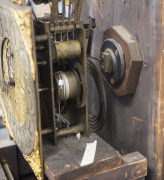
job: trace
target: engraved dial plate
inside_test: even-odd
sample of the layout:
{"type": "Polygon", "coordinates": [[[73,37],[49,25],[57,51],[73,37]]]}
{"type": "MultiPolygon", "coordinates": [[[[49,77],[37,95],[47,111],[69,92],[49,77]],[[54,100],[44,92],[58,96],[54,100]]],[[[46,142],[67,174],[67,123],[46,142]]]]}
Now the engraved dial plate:
{"type": "Polygon", "coordinates": [[[1,8],[0,13],[0,46],[1,50],[0,55],[1,59],[0,64],[0,73],[1,91],[1,95],[2,99],[5,109],[5,113],[9,128],[14,139],[19,148],[24,155],[29,155],[33,152],[35,140],[35,134],[37,126],[37,103],[35,82],[33,78],[31,70],[29,57],[19,28],[12,15],[9,10],[5,9],[6,8],[1,8]]]}

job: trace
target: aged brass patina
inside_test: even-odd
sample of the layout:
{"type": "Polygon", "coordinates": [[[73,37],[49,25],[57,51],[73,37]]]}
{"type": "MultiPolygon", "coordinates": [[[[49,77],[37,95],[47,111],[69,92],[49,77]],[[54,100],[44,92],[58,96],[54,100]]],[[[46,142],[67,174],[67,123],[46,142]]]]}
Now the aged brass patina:
{"type": "Polygon", "coordinates": [[[19,126],[23,126],[25,122],[26,118],[27,107],[26,104],[27,104],[26,99],[26,92],[25,87],[26,89],[26,83],[22,77],[25,77],[21,68],[20,61],[15,61],[17,60],[13,59],[18,57],[14,57],[14,53],[12,49],[11,43],[10,43],[9,39],[5,38],[3,42],[2,51],[2,66],[4,82],[5,83],[3,91],[5,91],[11,99],[10,98],[9,104],[10,108],[13,108],[12,113],[16,119],[15,119],[17,124],[19,124],[19,126]]]}
{"type": "Polygon", "coordinates": [[[42,178],[41,171],[41,161],[38,143],[37,116],[37,102],[35,82],[35,71],[34,62],[32,54],[33,45],[32,40],[32,28],[31,13],[30,9],[17,10],[11,8],[1,7],[0,16],[1,27],[0,34],[1,59],[0,63],[1,67],[0,73],[1,91],[1,100],[3,112],[3,118],[4,124],[10,133],[10,134],[18,146],[25,158],[28,162],[33,170],[37,178],[40,179],[42,178]]]}
{"type": "Polygon", "coordinates": [[[33,78],[34,81],[35,79],[35,67],[32,53],[33,48],[32,35],[33,37],[32,32],[32,20],[31,11],[30,9],[26,10],[28,9],[22,10],[16,10],[10,9],[10,13],[11,12],[13,17],[17,24],[21,33],[24,44],[26,48],[27,53],[29,57],[30,65],[33,78]]]}
{"type": "MultiPolygon", "coordinates": [[[[0,64],[0,84],[1,88],[0,92],[3,112],[3,122],[15,142],[37,177],[40,180],[44,179],[43,173],[42,140],[42,135],[49,135],[54,138],[53,141],[56,145],[58,136],[64,136],[79,133],[87,134],[88,129],[87,120],[86,78],[86,55],[85,42],[86,36],[83,24],[80,20],[80,15],[82,3],[81,0],[76,4],[77,1],[62,1],[65,5],[69,6],[69,15],[65,20],[65,6],[63,6],[63,11],[58,20],[56,18],[58,1],[52,1],[51,15],[44,22],[32,17],[32,8],[24,6],[24,1],[17,0],[10,0],[5,2],[0,0],[1,5],[0,18],[1,27],[0,32],[0,55],[1,59],[0,64]],[[56,78],[55,74],[61,75],[66,78],[56,78]],[[63,97],[58,99],[57,96],[63,97]],[[40,126],[42,122],[43,127],[40,126]],[[76,10],[70,10],[74,8],[76,10]]],[[[44,1],[34,1],[38,4],[43,2],[47,3],[50,1],[44,1]]]]}
{"type": "Polygon", "coordinates": [[[35,139],[34,149],[32,153],[32,154],[28,156],[24,155],[24,157],[30,165],[35,174],[35,176],[36,176],[38,180],[42,180],[43,179],[42,172],[43,174],[42,169],[42,164],[40,155],[39,144],[38,146],[39,142],[39,138],[38,133],[36,130],[35,139]]]}
{"type": "Polygon", "coordinates": [[[56,59],[61,60],[59,59],[75,58],[79,57],[81,54],[81,46],[79,42],[80,41],[74,40],[71,40],[67,41],[62,41],[54,43],[56,51],[56,59]]]}
{"type": "Polygon", "coordinates": [[[11,0],[11,2],[16,3],[20,5],[22,5],[22,0],[11,0]]]}

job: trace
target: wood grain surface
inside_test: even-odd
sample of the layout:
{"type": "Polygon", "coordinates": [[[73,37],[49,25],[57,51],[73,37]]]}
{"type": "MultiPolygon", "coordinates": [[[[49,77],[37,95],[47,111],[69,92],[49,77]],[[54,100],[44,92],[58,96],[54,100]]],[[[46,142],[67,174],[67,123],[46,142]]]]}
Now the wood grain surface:
{"type": "MultiPolygon", "coordinates": [[[[99,133],[103,138],[123,154],[137,150],[148,158],[148,179],[152,180],[156,180],[164,178],[163,157],[163,147],[164,107],[163,103],[164,97],[164,93],[163,89],[164,83],[164,73],[163,69],[164,65],[164,43],[163,39],[164,33],[164,2],[161,0],[138,0],[134,1],[128,0],[85,0],[83,3],[82,18],[85,23],[89,15],[96,18],[97,27],[96,27],[94,35],[92,52],[92,56],[99,58],[99,54],[103,38],[103,32],[110,27],[116,25],[122,25],[129,31],[138,42],[141,52],[143,60],[143,64],[136,92],[135,94],[123,97],[118,97],[114,95],[108,86],[106,86],[108,105],[108,117],[104,126],[99,133]]],[[[94,90],[90,89],[89,92],[94,94],[94,90]]],[[[89,103],[91,107],[94,101],[89,103]]],[[[97,62],[94,63],[98,66],[97,62]]]]}
{"type": "Polygon", "coordinates": [[[45,173],[48,178],[52,180],[55,179],[62,179],[66,180],[73,179],[83,179],[86,177],[90,177],[99,173],[121,165],[121,157],[119,153],[112,147],[97,135],[93,133],[87,138],[83,136],[82,136],[80,140],[79,140],[74,136],[67,137],[59,139],[58,144],[55,148],[47,139],[43,139],[43,149],[44,163],[44,167],[45,173]],[[97,142],[96,151],[94,159],[94,162],[84,166],[81,166],[81,162],[83,158],[84,152],[85,152],[87,143],[92,143],[96,140],[97,142]]]}

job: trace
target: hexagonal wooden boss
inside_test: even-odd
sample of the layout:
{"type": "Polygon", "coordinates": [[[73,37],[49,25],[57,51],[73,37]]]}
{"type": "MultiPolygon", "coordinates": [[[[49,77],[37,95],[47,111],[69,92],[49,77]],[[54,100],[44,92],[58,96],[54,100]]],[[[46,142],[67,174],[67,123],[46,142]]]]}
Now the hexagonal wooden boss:
{"type": "Polygon", "coordinates": [[[118,96],[122,96],[135,93],[135,92],[140,74],[141,69],[142,65],[142,59],[140,51],[138,44],[134,39],[132,36],[124,27],[120,26],[113,26],[104,32],[104,34],[103,41],[109,38],[111,38],[118,42],[121,46],[123,50],[124,54],[125,64],[125,72],[123,80],[118,84],[114,85],[112,85],[109,83],[111,88],[116,95],[118,96]]]}

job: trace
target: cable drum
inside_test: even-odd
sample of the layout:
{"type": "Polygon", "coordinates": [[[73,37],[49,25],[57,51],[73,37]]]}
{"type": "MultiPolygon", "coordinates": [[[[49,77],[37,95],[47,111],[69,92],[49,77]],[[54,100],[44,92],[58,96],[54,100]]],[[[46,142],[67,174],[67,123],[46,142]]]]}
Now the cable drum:
{"type": "Polygon", "coordinates": [[[56,72],[54,75],[55,79],[56,95],[56,100],[61,101],[65,101],[69,99],[73,99],[78,97],[77,96],[79,92],[78,85],[80,82],[79,83],[75,73],[73,72],[56,72]],[[59,83],[61,81],[62,81],[63,81],[63,85],[61,87],[59,83]]]}
{"type": "Polygon", "coordinates": [[[99,100],[99,107],[97,115],[94,116],[88,113],[88,119],[89,129],[92,131],[97,131],[103,127],[106,117],[107,113],[107,104],[106,93],[104,85],[98,70],[94,64],[91,60],[91,58],[88,58],[87,61],[87,67],[88,77],[90,76],[92,77],[94,81],[98,92],[99,100]]]}

